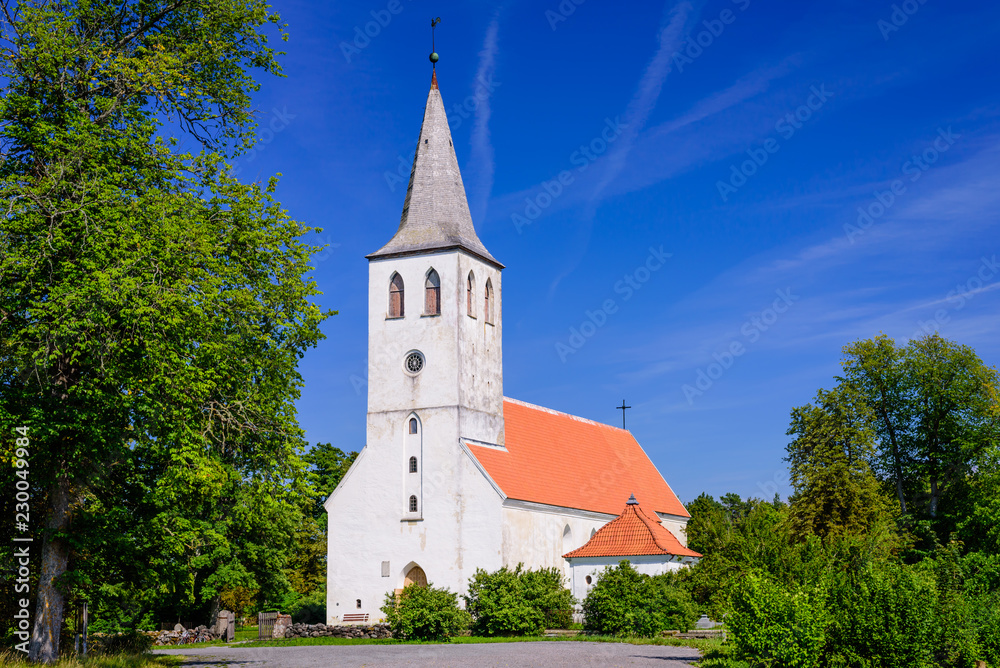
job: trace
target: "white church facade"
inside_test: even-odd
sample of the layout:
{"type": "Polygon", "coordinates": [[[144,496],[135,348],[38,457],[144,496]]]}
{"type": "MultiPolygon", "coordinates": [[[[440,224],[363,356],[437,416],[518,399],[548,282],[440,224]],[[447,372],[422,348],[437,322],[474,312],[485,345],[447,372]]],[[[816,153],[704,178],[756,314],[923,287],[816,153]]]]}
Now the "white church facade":
{"type": "MultiPolygon", "coordinates": [[[[688,513],[629,431],[503,397],[501,264],[485,249],[474,229],[436,76],[432,80],[399,228],[388,244],[370,255],[367,443],[325,505],[328,515],[327,622],[380,618],[385,596],[411,582],[430,583],[462,594],[477,567],[490,571],[523,563],[527,568],[556,567],[571,577],[571,561],[562,556],[581,548],[620,513],[631,493],[640,499],[644,510],[674,541],[650,559],[666,563],[698,556],[684,547],[688,513]]],[[[576,563],[586,569],[587,557],[576,563]]]]}

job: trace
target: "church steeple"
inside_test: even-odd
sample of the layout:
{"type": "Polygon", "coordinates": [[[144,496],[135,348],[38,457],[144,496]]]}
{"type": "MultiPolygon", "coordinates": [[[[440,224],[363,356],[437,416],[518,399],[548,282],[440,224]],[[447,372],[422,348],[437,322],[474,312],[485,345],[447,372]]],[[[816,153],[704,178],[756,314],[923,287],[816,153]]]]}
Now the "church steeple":
{"type": "Polygon", "coordinates": [[[478,238],[472,220],[443,102],[437,86],[436,71],[433,75],[399,226],[393,238],[382,248],[366,257],[370,259],[402,256],[438,250],[460,248],[500,268],[504,267],[489,252],[478,238]]]}

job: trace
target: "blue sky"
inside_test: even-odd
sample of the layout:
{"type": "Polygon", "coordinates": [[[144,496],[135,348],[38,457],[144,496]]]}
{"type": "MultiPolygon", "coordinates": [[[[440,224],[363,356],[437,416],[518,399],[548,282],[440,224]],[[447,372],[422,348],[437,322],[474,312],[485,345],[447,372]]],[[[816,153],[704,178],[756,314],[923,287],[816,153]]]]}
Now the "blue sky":
{"type": "Polygon", "coordinates": [[[323,326],[326,337],[301,363],[306,384],[298,408],[308,439],[359,450],[365,443],[367,254],[381,247],[397,229],[409,166],[429,85],[430,17],[443,17],[437,32],[438,74],[476,227],[485,246],[504,264],[504,394],[614,425],[622,420],[615,406],[628,400],[628,426],[685,503],[701,493],[788,494],[784,456],[789,411],[833,384],[844,344],[884,332],[902,342],[926,329],[974,347],[991,366],[1000,360],[1000,85],[1000,5],[958,1],[796,3],[753,0],[612,3],[600,0],[505,3],[382,1],[371,2],[288,2],[276,6],[289,25],[283,79],[265,79],[256,100],[263,132],[259,149],[235,163],[244,181],[283,173],[277,196],[292,217],[325,230],[308,238],[330,246],[314,259],[322,306],[340,311],[323,326]]]}

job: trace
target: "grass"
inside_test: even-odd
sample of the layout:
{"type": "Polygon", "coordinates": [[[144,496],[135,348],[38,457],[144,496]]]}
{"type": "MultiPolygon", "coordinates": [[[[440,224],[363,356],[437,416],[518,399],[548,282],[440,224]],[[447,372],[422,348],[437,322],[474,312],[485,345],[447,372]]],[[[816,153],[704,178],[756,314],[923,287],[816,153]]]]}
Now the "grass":
{"type": "MultiPolygon", "coordinates": [[[[86,658],[70,657],[61,659],[53,665],[59,668],[166,668],[180,665],[183,661],[183,657],[177,656],[137,655],[117,655],[115,656],[90,656],[86,658]]],[[[29,663],[24,653],[7,651],[0,654],[0,668],[34,668],[39,664],[29,663]]]]}
{"type": "Polygon", "coordinates": [[[721,641],[718,646],[707,650],[703,650],[703,659],[697,665],[701,668],[748,668],[748,664],[734,659],[731,655],[731,646],[721,644],[721,641]]]}

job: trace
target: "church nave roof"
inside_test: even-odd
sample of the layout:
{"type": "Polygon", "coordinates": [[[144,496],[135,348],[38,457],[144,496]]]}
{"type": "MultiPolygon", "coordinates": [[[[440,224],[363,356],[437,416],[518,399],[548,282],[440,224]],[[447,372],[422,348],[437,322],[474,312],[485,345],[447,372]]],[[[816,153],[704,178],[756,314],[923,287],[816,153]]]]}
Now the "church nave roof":
{"type": "Polygon", "coordinates": [[[657,512],[687,518],[689,514],[631,433],[626,430],[504,397],[505,450],[469,443],[468,448],[508,498],[614,515],[619,512],[622,494],[637,493],[649,507],[657,512]]]}

